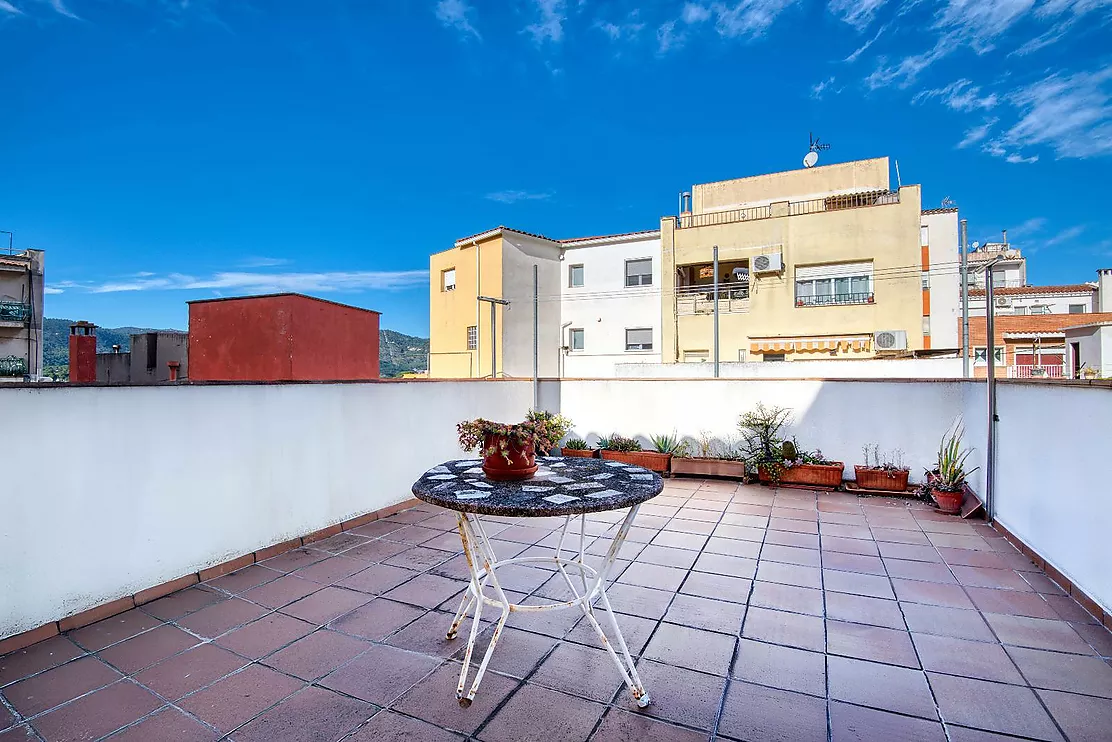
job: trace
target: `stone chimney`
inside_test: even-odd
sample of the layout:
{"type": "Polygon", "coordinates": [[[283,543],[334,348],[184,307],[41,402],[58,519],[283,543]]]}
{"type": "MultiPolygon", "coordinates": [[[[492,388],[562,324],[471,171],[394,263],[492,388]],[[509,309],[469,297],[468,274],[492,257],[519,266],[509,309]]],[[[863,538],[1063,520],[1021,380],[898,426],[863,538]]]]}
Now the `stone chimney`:
{"type": "Polygon", "coordinates": [[[69,346],[69,382],[74,383],[96,383],[96,342],[95,325],[84,321],[80,321],[70,325],[69,346]]]}
{"type": "Polygon", "coordinates": [[[1098,280],[1097,303],[1095,311],[1104,312],[1112,312],[1112,268],[1098,269],[1098,280]]]}

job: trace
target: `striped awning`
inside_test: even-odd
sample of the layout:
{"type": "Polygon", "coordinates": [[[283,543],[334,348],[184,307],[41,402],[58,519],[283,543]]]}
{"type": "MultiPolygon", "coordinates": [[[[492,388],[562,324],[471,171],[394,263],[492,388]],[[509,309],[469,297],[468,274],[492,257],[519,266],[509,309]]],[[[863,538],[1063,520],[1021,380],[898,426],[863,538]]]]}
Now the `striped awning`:
{"type": "Polygon", "coordinates": [[[759,339],[751,341],[750,352],[757,353],[780,353],[793,352],[800,353],[839,350],[844,352],[853,351],[858,352],[867,351],[871,348],[872,336],[858,336],[854,337],[814,337],[759,339]]]}

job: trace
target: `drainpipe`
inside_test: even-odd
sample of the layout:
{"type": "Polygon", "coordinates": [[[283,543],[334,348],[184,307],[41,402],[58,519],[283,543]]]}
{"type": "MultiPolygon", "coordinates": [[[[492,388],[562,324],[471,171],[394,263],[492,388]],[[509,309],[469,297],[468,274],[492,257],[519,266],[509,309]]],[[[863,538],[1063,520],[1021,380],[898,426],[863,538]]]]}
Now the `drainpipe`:
{"type": "Polygon", "coordinates": [[[533,410],[539,410],[539,276],[538,264],[534,264],[533,269],[533,410]]]}
{"type": "Polygon", "coordinates": [[[713,245],[713,254],[714,288],[713,294],[714,298],[713,333],[714,373],[714,378],[719,378],[720,372],[720,353],[719,330],[719,264],[718,245],[713,245]]]}
{"type": "Polygon", "coordinates": [[[967,219],[962,219],[960,223],[961,231],[961,267],[960,271],[962,316],[962,342],[961,346],[963,363],[963,378],[970,378],[969,338],[968,276],[967,239],[967,219]]]}
{"type": "Polygon", "coordinates": [[[986,309],[987,363],[987,403],[988,413],[987,430],[985,508],[987,521],[991,523],[994,519],[995,473],[996,424],[999,419],[997,413],[995,366],[995,311],[993,293],[992,269],[1000,259],[989,262],[985,267],[986,283],[986,309]]]}

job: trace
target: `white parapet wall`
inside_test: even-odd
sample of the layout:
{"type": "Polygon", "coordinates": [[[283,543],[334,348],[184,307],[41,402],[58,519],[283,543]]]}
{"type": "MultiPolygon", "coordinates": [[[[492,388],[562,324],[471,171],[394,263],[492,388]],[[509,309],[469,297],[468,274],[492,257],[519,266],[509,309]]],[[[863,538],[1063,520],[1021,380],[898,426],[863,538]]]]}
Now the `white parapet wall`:
{"type": "MultiPolygon", "coordinates": [[[[961,358],[923,358],[913,359],[821,360],[770,362],[720,362],[720,378],[803,379],[851,379],[874,378],[901,379],[961,379],[963,371],[961,358]]],[[[614,365],[614,376],[618,378],[713,378],[713,362],[694,363],[622,363],[614,365]]],[[[572,372],[564,376],[574,376],[572,372]]]]}
{"type": "Polygon", "coordinates": [[[413,480],[437,462],[460,456],[454,423],[477,416],[520,421],[533,401],[529,382],[459,382],[50,388],[9,388],[0,390],[0,418],[19,431],[19,446],[8,451],[0,482],[0,639],[408,498],[413,480]]]}

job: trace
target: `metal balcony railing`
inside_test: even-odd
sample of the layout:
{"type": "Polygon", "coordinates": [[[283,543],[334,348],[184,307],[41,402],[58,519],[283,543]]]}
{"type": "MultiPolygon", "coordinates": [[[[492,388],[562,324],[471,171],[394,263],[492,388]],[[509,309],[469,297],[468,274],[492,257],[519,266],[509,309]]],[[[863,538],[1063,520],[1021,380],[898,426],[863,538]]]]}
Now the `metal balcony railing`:
{"type": "Polygon", "coordinates": [[[708,226],[767,218],[771,217],[771,206],[749,208],[699,214],[695,215],[681,215],[678,219],[678,228],[684,228],[708,226]]]}
{"type": "Polygon", "coordinates": [[[1037,378],[1044,378],[1059,379],[1068,378],[1064,364],[1044,364],[1040,365],[1013,365],[1008,367],[1008,378],[1026,379],[1037,378]]]}
{"type": "Polygon", "coordinates": [[[26,322],[30,316],[30,305],[22,302],[8,301],[0,301],[0,322],[26,322]]]}
{"type": "MultiPolygon", "coordinates": [[[[794,216],[824,212],[900,203],[899,191],[879,190],[830,196],[822,198],[788,202],[787,216],[794,216]]],[[[701,227],[774,217],[773,206],[769,205],[724,211],[681,215],[677,219],[677,228],[701,227]]]]}
{"type": "MultiPolygon", "coordinates": [[[[676,287],[677,315],[713,314],[714,310],[714,285],[700,285],[676,287]]],[[[749,312],[749,283],[732,282],[730,283],[720,283],[718,287],[719,299],[719,312],[724,313],[734,313],[749,312]]]]}
{"type": "Polygon", "coordinates": [[[16,356],[9,356],[0,359],[0,377],[21,377],[27,374],[27,364],[26,359],[16,356]]]}
{"type": "Polygon", "coordinates": [[[827,295],[809,296],[796,296],[796,303],[797,307],[873,304],[875,300],[873,292],[858,292],[827,295]]]}

